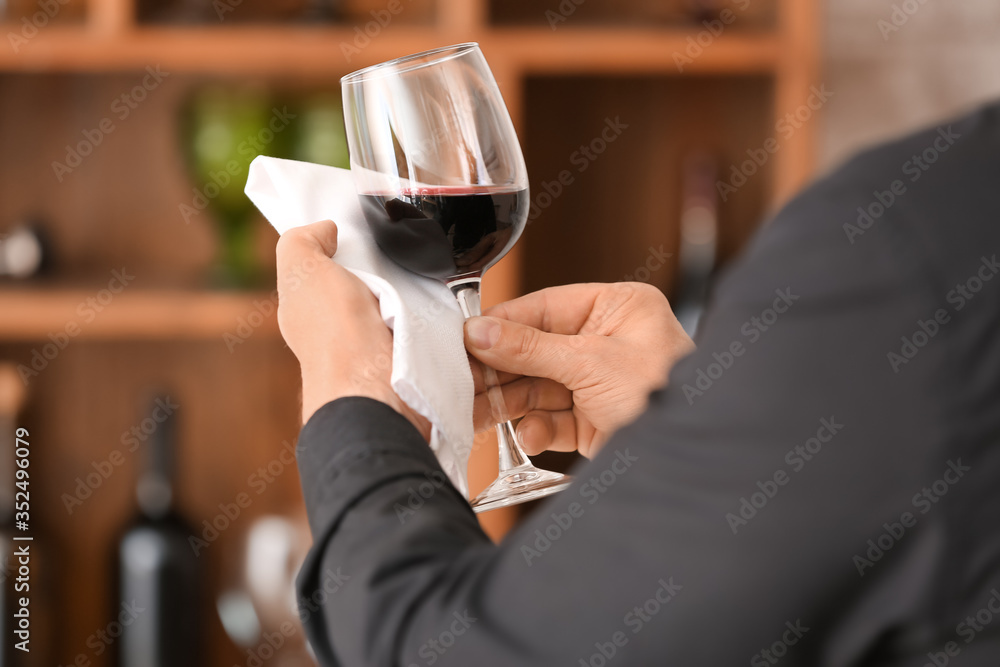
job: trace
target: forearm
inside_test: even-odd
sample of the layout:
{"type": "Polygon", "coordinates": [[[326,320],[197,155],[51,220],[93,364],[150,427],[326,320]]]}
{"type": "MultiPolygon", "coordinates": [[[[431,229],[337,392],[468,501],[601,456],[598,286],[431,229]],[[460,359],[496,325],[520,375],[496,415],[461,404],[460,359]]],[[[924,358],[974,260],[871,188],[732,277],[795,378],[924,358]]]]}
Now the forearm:
{"type": "Polygon", "coordinates": [[[441,593],[435,585],[461,579],[462,570],[476,567],[474,554],[494,547],[480,528],[467,502],[448,481],[429,448],[411,424],[387,406],[367,398],[351,397],[332,402],[319,409],[303,430],[298,450],[299,466],[315,545],[299,576],[300,608],[310,640],[325,664],[335,656],[346,665],[372,665],[409,664],[399,656],[410,655],[414,661],[423,641],[408,641],[409,635],[422,636],[421,626],[443,624],[431,634],[436,638],[465,609],[433,608],[441,593]],[[331,578],[338,584],[325,595],[320,592],[331,578]]]}
{"type": "MultiPolygon", "coordinates": [[[[543,667],[567,662],[567,656],[590,657],[596,640],[623,629],[622,609],[658,593],[663,578],[668,588],[658,594],[672,598],[678,591],[668,570],[649,560],[649,529],[656,530],[663,515],[644,513],[629,518],[622,513],[621,498],[632,496],[623,483],[630,474],[642,488],[633,449],[614,445],[587,467],[587,473],[624,480],[615,491],[583,479],[551,501],[543,513],[524,523],[501,546],[494,546],[480,528],[468,504],[448,482],[429,449],[409,423],[381,403],[353,397],[323,406],[304,429],[300,441],[299,461],[315,545],[298,579],[300,603],[309,638],[324,665],[455,665],[543,667]],[[632,554],[631,562],[621,562],[623,552],[632,554]]],[[[616,661],[622,665],[646,664],[641,653],[616,661]]]]}

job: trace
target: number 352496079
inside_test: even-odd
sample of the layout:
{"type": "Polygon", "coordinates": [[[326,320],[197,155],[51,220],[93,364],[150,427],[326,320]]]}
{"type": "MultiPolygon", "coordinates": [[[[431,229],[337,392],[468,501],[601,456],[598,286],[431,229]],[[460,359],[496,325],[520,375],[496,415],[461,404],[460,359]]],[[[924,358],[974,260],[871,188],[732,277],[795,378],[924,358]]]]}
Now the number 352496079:
{"type": "Polygon", "coordinates": [[[17,428],[16,435],[15,462],[17,467],[15,472],[16,480],[15,485],[18,490],[15,495],[15,522],[18,529],[24,531],[28,529],[29,513],[29,494],[28,490],[29,480],[29,431],[24,428],[17,428]]]}

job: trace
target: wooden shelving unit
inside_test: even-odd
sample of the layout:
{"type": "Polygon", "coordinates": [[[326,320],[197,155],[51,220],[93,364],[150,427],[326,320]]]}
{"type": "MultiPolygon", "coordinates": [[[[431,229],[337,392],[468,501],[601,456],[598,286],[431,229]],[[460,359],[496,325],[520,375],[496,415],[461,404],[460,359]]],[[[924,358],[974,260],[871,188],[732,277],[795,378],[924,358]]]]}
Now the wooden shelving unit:
{"type": "MultiPolygon", "coordinates": [[[[176,208],[191,192],[173,136],[178,100],[203,81],[251,82],[262,86],[300,85],[336,91],[339,77],[359,67],[444,44],[478,40],[492,65],[524,146],[534,193],[566,167],[573,150],[599,133],[606,118],[620,116],[631,128],[529,227],[517,249],[486,277],[486,301],[497,302],[545,285],[578,280],[617,280],[641,263],[649,246],[676,250],[679,161],[692,149],[708,150],[718,157],[721,174],[776,132],[776,122],[805,103],[819,77],[818,4],[815,0],[761,0],[772,20],[729,25],[679,72],[674,58],[706,32],[702,25],[615,19],[621,8],[650,6],[644,1],[587,0],[588,15],[570,16],[553,31],[544,14],[559,5],[531,0],[410,0],[426,9],[415,22],[403,11],[347,63],[342,44],[352,44],[368,12],[387,5],[377,0],[346,0],[360,20],[322,27],[236,24],[167,26],[138,23],[133,0],[90,0],[83,23],[47,25],[16,51],[5,44],[0,51],[0,228],[19,216],[38,211],[50,221],[60,263],[104,270],[121,265],[179,277],[176,285],[188,285],[209,267],[214,248],[212,225],[180,223],[176,208]],[[149,65],[171,72],[171,82],[119,127],[90,162],[62,184],[54,179],[49,164],[107,109],[108,103],[149,65]],[[493,22],[501,3],[518,3],[512,17],[493,22]]],[[[143,416],[134,397],[153,382],[165,382],[184,398],[182,510],[198,524],[244,487],[247,474],[272,459],[282,440],[293,439],[298,426],[297,365],[280,338],[272,315],[235,352],[222,339],[270,293],[224,292],[186,287],[148,287],[142,281],[116,298],[31,385],[30,419],[51,451],[39,490],[42,519],[75,553],[60,566],[66,616],[56,660],[68,665],[82,652],[97,666],[108,664],[88,652],[85,639],[105,622],[107,546],[131,505],[131,471],[121,471],[78,513],[68,517],[59,497],[118,443],[119,434],[143,416]]],[[[769,210],[786,199],[811,176],[815,153],[815,134],[807,127],[781,140],[781,150],[720,210],[722,258],[732,257],[769,210]]],[[[44,286],[0,285],[0,356],[25,364],[52,333],[62,330],[93,290],[69,279],[44,286]]],[[[294,473],[288,473],[247,514],[302,510],[294,473]]],[[[212,581],[221,581],[234,560],[240,537],[239,528],[223,536],[207,558],[212,581]]],[[[207,664],[236,664],[243,660],[214,619],[208,629],[207,664]]],[[[482,447],[470,470],[473,492],[494,477],[496,455],[482,447]]],[[[497,537],[508,529],[517,515],[498,511],[486,516],[486,528],[497,537]]],[[[669,294],[674,278],[669,267],[650,280],[669,294]]],[[[263,231],[263,249],[274,241],[263,231]]]]}
{"type": "Polygon", "coordinates": [[[95,292],[77,288],[0,290],[0,312],[13,314],[0,322],[0,342],[43,340],[50,334],[65,330],[68,323],[75,322],[78,328],[72,338],[76,341],[139,341],[154,342],[219,340],[226,334],[235,335],[241,319],[245,322],[255,312],[247,326],[254,336],[273,337],[279,334],[274,316],[264,317],[262,313],[272,313],[274,306],[272,293],[264,292],[245,293],[186,290],[124,290],[99,311],[85,304],[95,298],[95,292]]]}
{"type": "MultiPolygon", "coordinates": [[[[53,27],[39,34],[16,54],[11,50],[0,51],[0,71],[66,71],[81,72],[139,70],[153,63],[172,71],[226,74],[282,74],[290,71],[339,77],[354,68],[345,64],[341,43],[352,44],[356,33],[344,28],[277,28],[255,27],[181,28],[137,28],[110,35],[97,33],[85,28],[53,27]]],[[[357,56],[358,67],[433,47],[452,40],[478,41],[491,61],[524,73],[623,72],[677,72],[673,54],[685,50],[690,32],[681,29],[563,28],[554,40],[552,30],[542,27],[475,29],[465,33],[445,33],[422,27],[388,28],[357,56]]],[[[686,69],[689,73],[736,72],[773,72],[782,57],[783,41],[771,34],[722,36],[686,69]]]]}

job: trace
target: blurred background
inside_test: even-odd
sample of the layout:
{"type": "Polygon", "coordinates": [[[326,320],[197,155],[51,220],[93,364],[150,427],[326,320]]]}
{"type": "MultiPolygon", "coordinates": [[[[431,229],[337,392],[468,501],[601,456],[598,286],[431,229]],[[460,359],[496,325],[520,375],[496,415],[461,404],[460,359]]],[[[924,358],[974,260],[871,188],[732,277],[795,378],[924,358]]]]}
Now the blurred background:
{"type": "MultiPolygon", "coordinates": [[[[486,280],[486,299],[494,302],[557,283],[638,279],[663,289],[692,329],[715,272],[733,258],[777,205],[858,149],[1000,96],[1000,5],[993,0],[526,0],[0,0],[0,455],[4,622],[13,603],[12,534],[31,535],[31,654],[2,649],[2,665],[312,665],[296,618],[292,579],[309,542],[292,454],[299,423],[298,365],[277,334],[272,253],[276,235],[242,195],[248,164],[258,153],[347,167],[338,78],[360,67],[432,47],[479,40],[517,125],[532,180],[532,211],[523,240],[486,280]],[[29,471],[14,465],[16,426],[30,432],[29,471]],[[26,530],[15,519],[16,491],[31,492],[26,530]]],[[[495,449],[479,445],[469,469],[473,496],[495,476],[495,449]]],[[[487,513],[483,526],[498,540],[527,509],[487,513]]],[[[543,465],[566,468],[573,459],[551,455],[543,465]]],[[[342,582],[331,572],[324,589],[332,596],[342,582]]]]}

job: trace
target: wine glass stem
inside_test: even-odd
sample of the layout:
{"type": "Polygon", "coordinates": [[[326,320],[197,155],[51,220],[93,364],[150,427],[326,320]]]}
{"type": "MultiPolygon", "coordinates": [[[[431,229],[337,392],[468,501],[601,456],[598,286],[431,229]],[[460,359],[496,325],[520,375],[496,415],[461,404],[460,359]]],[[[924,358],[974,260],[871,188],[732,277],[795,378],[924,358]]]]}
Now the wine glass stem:
{"type": "MultiPolygon", "coordinates": [[[[508,471],[530,464],[529,460],[519,445],[516,434],[507,409],[496,371],[491,367],[482,364],[485,389],[489,399],[496,426],[499,454],[499,468],[501,476],[508,471]]],[[[480,279],[476,279],[450,285],[465,317],[469,318],[481,315],[480,279]]]]}

